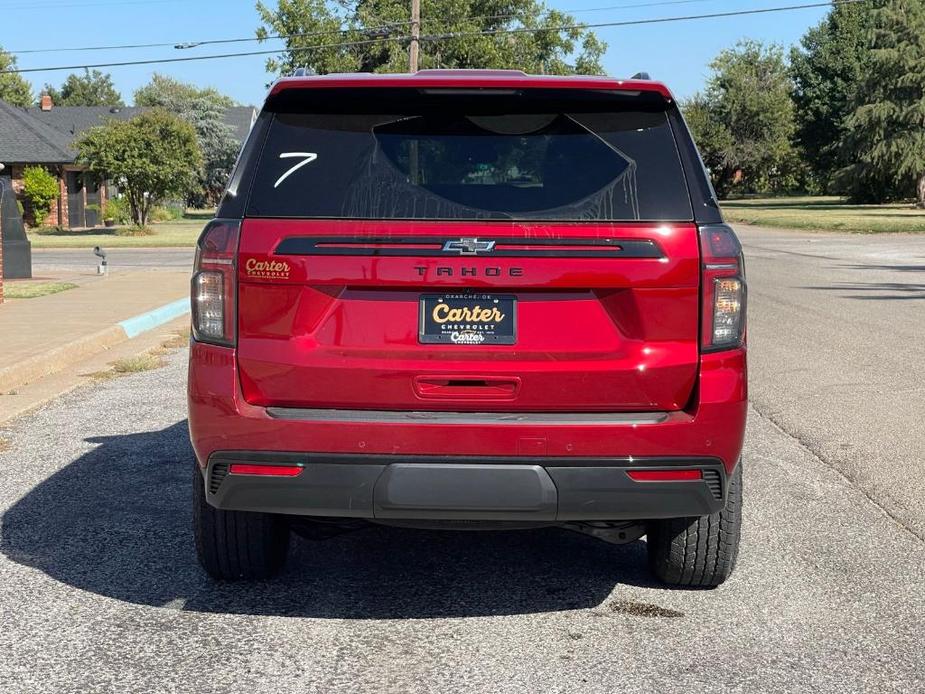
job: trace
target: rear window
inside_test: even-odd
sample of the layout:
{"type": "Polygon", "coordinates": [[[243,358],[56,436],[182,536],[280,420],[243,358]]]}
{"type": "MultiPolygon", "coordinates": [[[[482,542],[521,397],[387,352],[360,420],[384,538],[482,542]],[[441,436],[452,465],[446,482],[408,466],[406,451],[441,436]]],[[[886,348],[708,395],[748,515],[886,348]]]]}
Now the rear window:
{"type": "Polygon", "coordinates": [[[407,98],[378,98],[371,89],[361,107],[355,98],[336,110],[330,102],[292,106],[274,114],[253,179],[247,210],[248,217],[455,220],[501,219],[567,221],[688,221],[693,216],[680,159],[664,107],[632,109],[603,98],[518,99],[515,95],[450,98],[445,92],[435,100],[410,89],[407,98]],[[391,108],[369,113],[377,103],[391,108]]]}

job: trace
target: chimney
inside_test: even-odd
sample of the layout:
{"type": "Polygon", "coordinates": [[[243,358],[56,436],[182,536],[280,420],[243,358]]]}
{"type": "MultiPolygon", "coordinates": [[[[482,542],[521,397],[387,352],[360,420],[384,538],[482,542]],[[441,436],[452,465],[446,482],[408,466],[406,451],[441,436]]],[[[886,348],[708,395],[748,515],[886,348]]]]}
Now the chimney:
{"type": "Polygon", "coordinates": [[[42,94],[40,101],[40,107],[42,111],[51,111],[53,107],[53,102],[52,97],[48,94],[42,94]]]}

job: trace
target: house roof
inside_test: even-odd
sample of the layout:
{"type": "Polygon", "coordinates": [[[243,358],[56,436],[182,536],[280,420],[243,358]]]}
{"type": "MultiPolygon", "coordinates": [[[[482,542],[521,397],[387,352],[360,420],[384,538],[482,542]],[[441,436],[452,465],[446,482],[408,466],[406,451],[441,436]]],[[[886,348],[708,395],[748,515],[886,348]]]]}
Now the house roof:
{"type": "Polygon", "coordinates": [[[68,136],[72,139],[86,130],[103,124],[110,119],[126,120],[148,109],[133,107],[116,107],[56,106],[45,112],[39,107],[31,107],[27,109],[29,115],[46,125],[68,136]]]}
{"type": "Polygon", "coordinates": [[[16,107],[0,100],[0,163],[35,163],[56,164],[73,162],[77,154],[70,148],[71,137],[32,117],[28,109],[16,107]]]}
{"type": "MultiPolygon", "coordinates": [[[[106,107],[56,106],[46,112],[38,107],[21,108],[15,107],[0,100],[0,163],[38,163],[49,164],[72,163],[77,156],[71,145],[76,137],[90,128],[105,124],[109,119],[127,120],[149,109],[142,107],[106,107]]],[[[227,108],[224,114],[224,122],[232,128],[234,137],[241,143],[247,137],[256,114],[255,108],[248,106],[227,108]]]]}
{"type": "MultiPolygon", "coordinates": [[[[27,112],[37,119],[61,132],[74,137],[92,127],[102,125],[109,119],[127,120],[150,109],[146,107],[112,107],[56,106],[45,112],[39,107],[30,107],[27,112]]],[[[232,127],[236,139],[243,142],[250,130],[255,114],[255,107],[241,106],[227,108],[223,116],[224,123],[232,127]]]]}

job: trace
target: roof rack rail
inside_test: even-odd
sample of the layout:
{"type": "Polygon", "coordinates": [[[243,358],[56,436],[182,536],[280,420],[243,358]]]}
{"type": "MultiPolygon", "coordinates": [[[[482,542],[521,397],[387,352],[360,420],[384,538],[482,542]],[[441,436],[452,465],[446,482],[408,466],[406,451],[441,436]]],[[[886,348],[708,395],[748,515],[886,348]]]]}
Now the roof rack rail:
{"type": "Polygon", "coordinates": [[[649,73],[644,71],[641,71],[632,76],[630,79],[637,80],[651,80],[649,73]]]}

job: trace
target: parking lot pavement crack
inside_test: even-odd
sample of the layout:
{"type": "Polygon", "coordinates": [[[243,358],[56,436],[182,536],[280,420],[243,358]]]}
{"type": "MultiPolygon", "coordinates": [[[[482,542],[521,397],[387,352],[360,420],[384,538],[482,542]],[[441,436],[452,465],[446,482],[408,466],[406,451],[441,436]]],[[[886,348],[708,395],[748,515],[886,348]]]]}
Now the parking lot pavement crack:
{"type": "Polygon", "coordinates": [[[752,400],[750,407],[757,415],[768,422],[775,429],[793,440],[810,455],[831,470],[860,493],[874,506],[903,530],[910,534],[919,542],[925,544],[925,536],[888,509],[852,478],[841,470],[820,451],[815,448],[799,434],[789,430],[785,424],[777,419],[774,414],[764,410],[752,400]]]}

